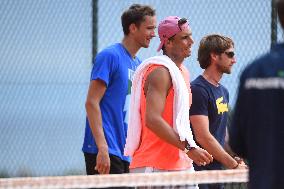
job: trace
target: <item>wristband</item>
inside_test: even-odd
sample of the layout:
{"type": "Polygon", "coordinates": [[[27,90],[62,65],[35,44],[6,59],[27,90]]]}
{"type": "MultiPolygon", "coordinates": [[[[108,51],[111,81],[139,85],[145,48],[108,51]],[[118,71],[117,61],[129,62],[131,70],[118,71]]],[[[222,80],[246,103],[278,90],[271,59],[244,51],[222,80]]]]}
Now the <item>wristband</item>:
{"type": "Polygon", "coordinates": [[[190,150],[194,149],[195,147],[190,146],[190,145],[186,139],[185,142],[185,149],[182,151],[187,154],[190,150]]]}

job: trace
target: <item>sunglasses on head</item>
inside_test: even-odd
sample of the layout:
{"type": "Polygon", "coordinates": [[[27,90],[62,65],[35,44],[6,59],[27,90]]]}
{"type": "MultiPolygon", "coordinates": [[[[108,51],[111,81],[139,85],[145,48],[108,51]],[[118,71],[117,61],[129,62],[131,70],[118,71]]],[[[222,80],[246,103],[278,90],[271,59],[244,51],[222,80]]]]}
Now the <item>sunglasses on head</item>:
{"type": "Polygon", "coordinates": [[[227,51],[224,52],[229,58],[233,58],[235,55],[236,54],[232,51],[225,52],[227,51]]]}
{"type": "MultiPolygon", "coordinates": [[[[187,19],[185,18],[180,18],[182,19],[178,20],[178,26],[180,30],[181,32],[182,30],[182,28],[181,28],[183,24],[187,23],[187,19]]],[[[175,34],[167,39],[172,40],[174,38],[176,34],[175,34]]]]}
{"type": "Polygon", "coordinates": [[[178,26],[180,30],[182,30],[181,27],[183,24],[187,23],[187,19],[185,18],[180,18],[182,19],[178,20],[178,26]]]}

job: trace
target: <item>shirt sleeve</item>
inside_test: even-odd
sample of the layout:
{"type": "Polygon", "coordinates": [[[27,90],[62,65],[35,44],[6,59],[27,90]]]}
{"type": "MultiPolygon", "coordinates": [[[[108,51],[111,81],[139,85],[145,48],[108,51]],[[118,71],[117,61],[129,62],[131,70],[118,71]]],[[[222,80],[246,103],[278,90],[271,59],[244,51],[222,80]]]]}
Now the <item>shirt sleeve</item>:
{"type": "Polygon", "coordinates": [[[114,54],[108,51],[101,51],[96,57],[93,63],[93,66],[91,74],[91,80],[98,80],[96,79],[102,80],[108,87],[109,82],[111,79],[112,74],[116,69],[116,63],[114,54]]]}
{"type": "Polygon", "coordinates": [[[196,85],[192,85],[191,87],[192,99],[192,103],[190,109],[190,116],[193,115],[203,115],[208,116],[208,105],[209,97],[207,92],[203,87],[196,85]]]}

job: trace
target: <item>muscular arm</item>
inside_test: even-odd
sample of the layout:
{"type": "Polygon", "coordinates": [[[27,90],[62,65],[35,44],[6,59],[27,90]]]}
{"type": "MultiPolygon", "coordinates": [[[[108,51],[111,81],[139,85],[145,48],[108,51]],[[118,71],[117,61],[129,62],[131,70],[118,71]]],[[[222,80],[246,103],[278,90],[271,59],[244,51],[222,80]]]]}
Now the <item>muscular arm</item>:
{"type": "MultiPolygon", "coordinates": [[[[146,96],[146,123],[147,127],[163,140],[172,145],[182,150],[185,148],[184,142],[181,142],[177,133],[173,130],[163,118],[162,115],[166,101],[167,94],[172,84],[170,75],[167,69],[162,67],[156,69],[149,74],[147,79],[145,83],[144,89],[146,96]]],[[[204,162],[209,163],[212,161],[212,157],[205,150],[201,149],[195,149],[188,152],[188,156],[199,165],[204,162]]]]}
{"type": "Polygon", "coordinates": [[[167,94],[171,86],[171,78],[169,73],[167,69],[163,67],[154,70],[148,77],[146,81],[144,89],[146,94],[146,123],[147,127],[153,131],[158,137],[180,149],[184,149],[184,145],[179,141],[179,137],[177,133],[173,130],[163,118],[162,115],[166,101],[167,94]]]}
{"type": "Polygon", "coordinates": [[[109,173],[110,166],[110,162],[108,152],[108,146],[105,137],[102,125],[102,117],[100,107],[99,105],[102,98],[106,90],[106,86],[104,82],[100,80],[93,80],[90,84],[86,102],[85,106],[86,108],[87,115],[91,130],[97,146],[98,148],[97,161],[95,169],[101,174],[104,174],[109,173]]]}
{"type": "Polygon", "coordinates": [[[191,115],[190,118],[194,134],[198,143],[213,156],[213,158],[220,162],[221,163],[226,167],[230,169],[236,167],[238,163],[238,162],[227,153],[210,132],[209,129],[209,121],[207,116],[203,115],[191,115]]]}

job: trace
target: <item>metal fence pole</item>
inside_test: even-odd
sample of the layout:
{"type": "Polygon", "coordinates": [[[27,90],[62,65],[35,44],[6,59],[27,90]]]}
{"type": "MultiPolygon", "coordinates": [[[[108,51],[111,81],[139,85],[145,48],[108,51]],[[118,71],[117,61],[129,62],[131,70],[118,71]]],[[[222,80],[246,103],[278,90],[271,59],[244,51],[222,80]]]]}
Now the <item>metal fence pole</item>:
{"type": "Polygon", "coordinates": [[[97,53],[98,39],[97,41],[98,29],[98,0],[92,0],[92,60],[94,59],[97,53]]]}
{"type": "Polygon", "coordinates": [[[277,41],[277,17],[276,4],[276,0],[271,0],[271,48],[277,41]]]}

